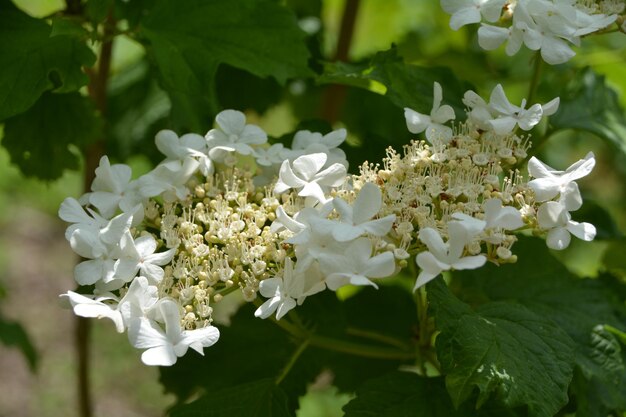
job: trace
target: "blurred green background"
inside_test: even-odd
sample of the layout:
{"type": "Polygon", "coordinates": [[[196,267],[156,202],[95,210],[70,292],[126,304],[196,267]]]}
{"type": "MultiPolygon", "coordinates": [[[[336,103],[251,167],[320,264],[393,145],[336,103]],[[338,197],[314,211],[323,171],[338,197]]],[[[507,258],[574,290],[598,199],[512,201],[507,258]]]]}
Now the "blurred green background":
{"type": "MultiPolygon", "coordinates": [[[[76,258],[63,236],[65,225],[55,216],[60,203],[67,196],[78,197],[82,191],[82,173],[66,173],[61,180],[50,183],[24,178],[11,163],[7,152],[0,148],[0,268],[0,283],[7,292],[0,305],[3,316],[21,323],[28,333],[39,355],[39,366],[36,373],[31,373],[27,363],[18,350],[0,344],[0,417],[55,416],[77,416],[72,314],[59,306],[58,295],[74,287],[72,271],[76,258]]],[[[409,0],[361,0],[349,56],[356,61],[365,59],[380,50],[387,50],[394,42],[406,60],[415,64],[450,66],[459,78],[470,82],[486,97],[497,82],[503,84],[512,102],[519,102],[526,94],[532,69],[530,62],[531,52],[523,51],[511,59],[500,50],[486,56],[477,46],[474,25],[455,32],[448,28],[448,16],[441,11],[437,1],[409,0]]],[[[108,322],[94,321],[92,343],[93,387],[96,417],[159,416],[173,402],[173,396],[164,394],[158,382],[158,370],[140,364],[139,354],[108,322]]],[[[541,151],[541,158],[561,170],[593,149],[598,161],[594,173],[580,183],[586,200],[595,202],[611,214],[619,230],[626,231],[626,163],[624,155],[593,135],[566,131],[551,139],[541,151]]],[[[618,92],[622,107],[626,106],[626,50],[623,33],[586,38],[574,59],[565,69],[545,66],[536,101],[544,102],[556,95],[563,86],[561,75],[568,69],[591,65],[598,73],[606,75],[608,84],[618,92]]],[[[323,374],[301,403],[300,417],[341,415],[341,406],[349,400],[350,395],[337,393],[323,374]]],[[[589,244],[575,241],[569,249],[558,255],[571,269],[583,275],[596,275],[610,241],[597,241],[589,244]]],[[[275,136],[294,129],[299,118],[307,116],[306,99],[299,109],[286,102],[279,103],[254,120],[275,136]]],[[[345,1],[341,0],[324,0],[321,5],[322,49],[328,58],[333,56],[345,1]]],[[[141,49],[129,39],[121,39],[114,47],[113,78],[143,59],[141,49]]],[[[34,16],[46,16],[64,7],[63,2],[54,0],[20,0],[15,3],[34,16]]],[[[148,157],[136,156],[129,161],[137,175],[150,168],[148,157]]],[[[167,104],[156,100],[153,106],[167,108],[167,104]]],[[[137,120],[138,130],[145,121],[137,120]]],[[[358,115],[363,110],[351,108],[358,115]]]]}

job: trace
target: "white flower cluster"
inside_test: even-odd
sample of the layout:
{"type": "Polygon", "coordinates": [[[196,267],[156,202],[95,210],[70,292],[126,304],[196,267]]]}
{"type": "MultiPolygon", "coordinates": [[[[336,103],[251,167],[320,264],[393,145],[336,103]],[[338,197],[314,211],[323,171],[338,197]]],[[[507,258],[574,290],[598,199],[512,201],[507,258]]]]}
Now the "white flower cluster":
{"type": "Polygon", "coordinates": [[[586,0],[441,0],[441,6],[451,16],[450,26],[454,31],[467,24],[483,22],[478,31],[479,44],[483,49],[494,50],[507,41],[506,52],[510,57],[518,52],[522,44],[532,50],[539,50],[544,61],[550,64],[558,64],[566,62],[575,55],[569,44],[579,46],[581,37],[606,28],[617,20],[618,14],[624,13],[625,5],[624,0],[604,0],[600,1],[586,0]],[[498,22],[497,26],[492,24],[498,22]]]}
{"type": "Polygon", "coordinates": [[[589,173],[595,162],[591,154],[564,171],[557,171],[532,157],[528,171],[534,179],[527,183],[513,167],[526,159],[529,139],[516,133],[517,129],[529,130],[558,108],[558,98],[544,105],[516,106],[508,101],[501,86],[495,88],[488,103],[471,91],[466,92],[467,121],[450,126],[444,125],[456,117],[451,106],[441,105],[443,94],[440,84],[434,83],[434,107],[428,116],[405,108],[407,126],[412,133],[425,132],[429,142],[415,141],[406,146],[403,157],[390,148],[382,166],[364,163],[358,175],[348,175],[345,153],[337,147],[347,138],[344,128],[325,135],[307,131],[296,132],[290,149],[281,143],[269,144],[265,131],[247,123],[243,113],[226,109],[216,117],[217,126],[204,136],[161,131],[156,135],[156,145],[166,158],[150,172],[133,181],[130,167],[101,158],[90,192],[77,199],[66,198],[59,211],[60,218],[70,223],[65,235],[73,250],[84,259],[75,269],[76,283],[91,290],[90,295],[69,291],[61,296],[69,301],[76,315],[111,319],[119,332],[127,331],[131,345],[144,351],[142,361],[150,365],[171,365],[190,348],[200,353],[219,339],[219,330],[212,325],[213,306],[231,291],[240,290],[245,301],[254,302],[260,293],[266,300],[257,304],[256,317],[279,319],[310,296],[326,289],[334,291],[346,285],[377,285],[376,280],[393,276],[413,258],[420,270],[415,289],[447,270],[475,269],[490,261],[498,264],[516,261],[511,249],[517,231],[528,229],[547,236],[547,245],[558,250],[568,246],[571,234],[588,241],[596,234],[592,225],[572,221],[570,214],[583,204],[575,181],[589,173]]]}

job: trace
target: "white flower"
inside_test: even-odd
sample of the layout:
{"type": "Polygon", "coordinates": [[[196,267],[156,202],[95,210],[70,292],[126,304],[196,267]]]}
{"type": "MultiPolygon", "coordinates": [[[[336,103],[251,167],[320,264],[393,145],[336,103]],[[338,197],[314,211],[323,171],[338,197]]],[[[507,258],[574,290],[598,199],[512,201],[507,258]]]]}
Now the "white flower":
{"type": "Polygon", "coordinates": [[[87,296],[70,291],[65,294],[60,295],[60,298],[66,299],[70,302],[75,314],[82,317],[93,318],[107,318],[113,321],[116,327],[117,332],[121,333],[126,329],[123,320],[122,315],[118,309],[117,298],[113,294],[102,296],[87,296]],[[114,303],[106,303],[111,300],[114,303]]]}
{"type": "Polygon", "coordinates": [[[140,193],[145,197],[154,197],[162,194],[165,201],[169,201],[184,200],[189,193],[186,183],[198,168],[199,162],[189,156],[182,161],[173,161],[165,162],[157,166],[154,170],[143,176],[138,180],[140,193]]]}
{"type": "Polygon", "coordinates": [[[254,312],[255,316],[264,319],[268,317],[276,312],[276,317],[279,321],[285,314],[296,306],[301,304],[307,296],[317,293],[325,289],[325,285],[320,274],[316,264],[312,264],[307,270],[302,271],[294,268],[293,262],[290,258],[286,258],[282,276],[277,276],[260,281],[259,290],[261,295],[269,299],[254,312]]]}
{"type": "Polygon", "coordinates": [[[454,111],[451,106],[447,105],[441,106],[442,96],[442,90],[441,86],[438,82],[434,82],[434,93],[433,106],[429,116],[417,112],[409,108],[405,108],[405,118],[408,130],[412,133],[417,134],[426,131],[426,137],[431,143],[440,142],[448,142],[452,136],[452,128],[442,125],[448,121],[455,119],[454,111]]]}
{"type": "Polygon", "coordinates": [[[524,98],[520,106],[515,106],[509,102],[501,85],[499,83],[492,91],[489,104],[491,109],[499,116],[489,121],[488,122],[497,134],[507,134],[514,130],[516,123],[522,129],[526,131],[531,129],[540,122],[543,114],[542,108],[540,104],[534,104],[528,109],[524,109],[526,102],[524,98]]]}
{"type": "Polygon", "coordinates": [[[376,236],[384,236],[389,232],[395,220],[395,215],[390,215],[380,219],[370,220],[377,215],[382,206],[382,194],[378,186],[372,183],[366,183],[362,188],[352,206],[340,198],[335,198],[332,203],[335,209],[339,214],[341,218],[337,221],[327,221],[326,224],[331,230],[333,237],[340,242],[344,242],[353,240],[366,233],[376,236]]]}
{"type": "Polygon", "coordinates": [[[346,158],[345,152],[338,146],[345,141],[347,134],[346,129],[339,129],[322,136],[322,133],[313,132],[306,130],[298,131],[294,136],[290,154],[290,159],[298,157],[303,155],[317,153],[325,153],[327,157],[326,167],[335,163],[339,163],[347,167],[348,165],[346,158]]]}
{"type": "Polygon", "coordinates": [[[194,330],[182,330],[180,323],[179,305],[171,299],[162,299],[157,306],[159,318],[165,325],[165,331],[154,321],[145,317],[132,320],[129,327],[129,339],[134,347],[141,349],[146,349],[141,358],[145,365],[162,366],[171,366],[176,362],[178,357],[182,357],[190,348],[203,355],[203,348],[213,345],[219,338],[219,332],[217,328],[210,326],[194,330]]]}
{"type": "Polygon", "coordinates": [[[414,286],[414,290],[424,285],[436,277],[443,271],[447,271],[451,269],[461,270],[466,269],[475,269],[484,265],[487,258],[483,255],[469,256],[463,257],[463,252],[466,244],[470,243],[474,236],[482,231],[485,226],[485,222],[475,219],[470,220],[460,216],[456,217],[465,219],[462,221],[452,221],[448,223],[448,242],[444,243],[438,231],[432,228],[427,228],[421,229],[418,236],[421,241],[427,245],[429,251],[419,253],[416,258],[416,263],[420,267],[421,271],[414,286]]]}
{"type": "Polygon", "coordinates": [[[450,21],[450,26],[454,31],[467,24],[476,23],[481,22],[481,17],[490,22],[494,22],[499,19],[506,0],[441,0],[441,6],[447,13],[452,15],[450,21]]]}
{"type": "Polygon", "coordinates": [[[62,203],[59,209],[58,214],[61,219],[72,224],[66,229],[65,238],[69,241],[74,231],[78,229],[83,229],[87,228],[91,229],[98,230],[106,226],[109,221],[94,211],[92,210],[83,208],[75,198],[67,197],[62,203]]]}
{"type": "Polygon", "coordinates": [[[321,268],[326,275],[326,283],[329,289],[336,290],[341,287],[349,284],[356,285],[370,285],[377,288],[377,285],[369,278],[381,278],[391,276],[395,271],[395,257],[393,252],[385,252],[371,257],[372,251],[372,245],[368,238],[362,237],[350,243],[342,250],[342,254],[332,253],[324,253],[319,256],[321,268]]]}
{"type": "Polygon", "coordinates": [[[73,308],[75,314],[82,317],[101,318],[109,318],[114,322],[116,329],[119,333],[123,332],[132,318],[145,317],[146,313],[154,306],[158,299],[158,290],[156,286],[150,286],[146,278],[141,276],[132,281],[125,296],[120,300],[114,295],[110,293],[106,293],[98,296],[93,295],[87,296],[70,291],[59,296],[63,299],[67,299],[73,308]]]}
{"type": "Polygon", "coordinates": [[[162,280],[164,275],[164,270],[160,267],[167,264],[172,260],[176,252],[176,247],[160,253],[155,253],[157,247],[157,243],[153,236],[148,234],[140,237],[134,240],[130,233],[126,233],[121,241],[119,258],[116,262],[115,269],[116,278],[124,281],[128,281],[134,277],[139,272],[156,284],[162,280]]]}
{"type": "Polygon", "coordinates": [[[561,203],[553,201],[548,201],[539,207],[537,211],[537,219],[540,227],[549,231],[546,239],[546,243],[549,248],[557,250],[562,250],[568,247],[570,243],[572,234],[585,241],[590,241],[594,239],[596,234],[596,228],[592,225],[588,223],[581,223],[571,220],[571,216],[565,207],[561,203]]]}
{"type": "Polygon", "coordinates": [[[235,152],[244,155],[249,155],[253,153],[252,145],[260,145],[267,142],[267,135],[259,126],[246,124],[246,116],[241,112],[233,110],[224,110],[217,115],[215,120],[220,129],[211,129],[206,136],[207,145],[209,150],[209,156],[214,159],[220,157],[220,151],[235,152]]]}
{"type": "Polygon", "coordinates": [[[490,229],[499,228],[507,230],[514,230],[524,226],[521,214],[518,210],[513,207],[503,207],[501,199],[491,198],[483,202],[483,208],[485,216],[484,219],[486,223],[485,229],[490,229]]]}
{"type": "Polygon", "coordinates": [[[346,178],[346,169],[343,165],[336,163],[323,170],[322,169],[327,159],[326,154],[321,153],[300,156],[291,164],[286,159],[281,166],[279,174],[279,178],[274,189],[274,193],[280,194],[291,188],[298,190],[298,195],[302,197],[312,197],[314,201],[324,203],[328,200],[325,195],[325,191],[332,187],[337,187],[344,183],[346,178]]]}
{"type": "Polygon", "coordinates": [[[529,160],[528,165],[529,174],[536,179],[529,181],[528,185],[535,193],[535,201],[542,202],[551,200],[560,195],[560,201],[568,211],[574,211],[581,207],[582,203],[582,199],[577,185],[574,181],[586,176],[591,172],[595,165],[595,158],[593,152],[589,152],[584,158],[574,163],[564,171],[557,171],[534,157],[529,160]]]}
{"type": "Polygon", "coordinates": [[[131,181],[132,170],[129,166],[122,164],[117,164],[111,165],[107,156],[103,156],[100,160],[99,166],[95,170],[96,176],[91,186],[92,192],[88,194],[89,203],[96,207],[101,215],[107,218],[113,217],[118,207],[124,212],[131,212],[133,215],[133,221],[136,225],[143,219],[143,205],[140,205],[143,199],[138,192],[135,181],[131,181]]]}
{"type": "Polygon", "coordinates": [[[69,240],[71,248],[79,255],[90,260],[79,263],[74,270],[75,280],[81,285],[90,285],[100,281],[108,282],[114,279],[114,267],[119,248],[119,244],[123,235],[128,231],[132,222],[132,215],[128,213],[123,213],[113,218],[104,226],[98,227],[94,225],[83,225],[75,228],[69,240]]]}
{"type": "Polygon", "coordinates": [[[257,164],[268,167],[274,165],[282,163],[285,158],[281,157],[284,151],[284,147],[282,143],[277,143],[272,145],[268,148],[261,147],[254,149],[254,156],[256,159],[257,164]]]}
{"type": "Polygon", "coordinates": [[[198,160],[201,172],[206,176],[211,175],[214,171],[213,163],[207,154],[207,146],[206,139],[200,135],[191,133],[183,135],[179,138],[177,134],[170,130],[162,130],[157,133],[155,140],[156,145],[160,152],[167,156],[166,161],[184,161],[188,156],[198,160]]]}

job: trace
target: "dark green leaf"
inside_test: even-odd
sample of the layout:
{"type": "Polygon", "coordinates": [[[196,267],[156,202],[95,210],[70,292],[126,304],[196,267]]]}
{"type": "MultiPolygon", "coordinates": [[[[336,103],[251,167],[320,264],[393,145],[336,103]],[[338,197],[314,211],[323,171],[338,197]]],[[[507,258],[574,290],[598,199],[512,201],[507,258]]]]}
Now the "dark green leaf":
{"type": "Polygon", "coordinates": [[[507,407],[517,407],[526,405],[530,416],[551,417],[568,402],[567,388],[572,378],[574,354],[572,340],[560,327],[519,304],[501,302],[487,303],[474,311],[466,304],[455,298],[440,278],[428,285],[428,295],[432,306],[437,327],[441,332],[437,337],[436,345],[439,359],[446,378],[446,384],[454,404],[458,406],[468,399],[477,387],[479,392],[477,402],[478,408],[492,396],[507,407]]]}
{"type": "Polygon", "coordinates": [[[87,31],[82,24],[81,19],[74,17],[58,16],[52,19],[52,30],[50,34],[51,37],[59,36],[63,36],[65,35],[78,38],[82,37],[86,39],[88,35],[87,31]]]}
{"type": "Polygon", "coordinates": [[[409,107],[422,113],[429,114],[433,104],[433,83],[437,80],[443,87],[443,102],[452,106],[455,110],[457,117],[464,114],[464,106],[461,101],[466,90],[471,89],[469,84],[459,81],[448,68],[438,67],[423,67],[405,63],[402,57],[398,55],[397,49],[393,46],[391,49],[375,55],[367,65],[357,65],[341,63],[329,64],[322,75],[317,80],[321,83],[335,83],[368,89],[382,93],[395,105],[400,108],[409,107]],[[380,91],[380,87],[372,86],[372,80],[384,85],[383,91],[380,91]]]}
{"type": "Polygon", "coordinates": [[[105,20],[114,4],[114,0],[87,0],[85,7],[85,12],[90,21],[95,25],[99,24],[105,20]]]}
{"type": "Polygon", "coordinates": [[[519,241],[512,249],[518,256],[517,265],[497,267],[489,264],[479,271],[454,272],[453,288],[464,300],[473,304],[480,304],[490,301],[504,301],[520,303],[545,319],[550,320],[568,333],[575,343],[575,361],[582,379],[573,386],[579,403],[584,403],[589,392],[605,392],[597,399],[610,401],[605,405],[611,409],[617,402],[610,398],[621,398],[621,407],[626,408],[626,399],[621,393],[626,392],[626,373],[613,365],[622,360],[618,353],[610,354],[609,346],[614,346],[609,333],[600,330],[604,324],[626,329],[626,310],[616,291],[609,286],[609,277],[594,280],[577,278],[552,256],[541,240],[525,238],[519,241]]]}
{"type": "MultiPolygon", "coordinates": [[[[289,417],[293,415],[287,407],[287,398],[283,390],[275,384],[274,379],[263,379],[257,381],[208,392],[199,399],[191,403],[174,407],[170,412],[170,417],[289,417]]],[[[206,378],[214,378],[220,375],[205,375],[206,378]]],[[[249,358],[254,360],[259,358],[249,358]]]]}
{"type": "Polygon", "coordinates": [[[38,101],[26,112],[13,117],[6,121],[4,135],[2,143],[9,152],[13,163],[17,164],[25,175],[47,180],[52,180],[60,177],[65,169],[77,169],[79,165],[79,159],[76,154],[71,151],[70,145],[83,146],[97,139],[102,133],[101,127],[102,123],[95,111],[91,101],[77,93],[63,94],[44,93],[38,101]]]}
{"type": "Polygon", "coordinates": [[[425,378],[412,373],[404,372],[395,372],[367,381],[356,391],[356,397],[343,408],[346,417],[467,417],[476,415],[470,407],[466,407],[456,410],[447,394],[443,378],[425,378]]]}
{"type": "Polygon", "coordinates": [[[246,71],[227,65],[222,65],[218,70],[216,78],[216,86],[218,99],[221,106],[225,108],[245,110],[252,109],[259,113],[263,113],[272,106],[278,103],[282,96],[282,89],[276,80],[269,78],[260,78],[246,71]]]}
{"type": "Polygon", "coordinates": [[[0,315],[0,342],[7,346],[15,346],[21,351],[27,360],[32,371],[36,371],[38,360],[38,355],[28,336],[22,326],[18,323],[10,321],[7,321],[0,315]]]}
{"type": "Polygon", "coordinates": [[[205,130],[211,123],[210,116],[216,112],[218,107],[214,85],[217,68],[222,62],[241,69],[260,77],[272,76],[282,84],[289,78],[311,75],[307,63],[309,54],[304,42],[305,35],[298,27],[295,17],[291,11],[277,2],[269,0],[216,0],[209,2],[201,0],[188,1],[182,9],[179,2],[172,0],[162,0],[142,22],[142,34],[148,42],[148,52],[159,70],[162,87],[170,94],[173,105],[173,116],[179,125],[195,131],[205,130]]]}
{"type": "Polygon", "coordinates": [[[22,113],[32,106],[45,91],[68,92],[75,91],[87,83],[88,79],[81,66],[91,66],[95,61],[95,56],[84,43],[70,36],[50,36],[52,28],[43,21],[32,18],[19,10],[9,1],[1,1],[0,6],[0,69],[0,120],[22,113]]]}
{"type": "Polygon", "coordinates": [[[585,198],[585,202],[580,209],[573,213],[573,220],[580,222],[587,222],[593,224],[596,228],[597,233],[595,239],[614,239],[623,237],[623,234],[609,212],[596,202],[585,198]]]}
{"type": "Polygon", "coordinates": [[[582,71],[567,88],[566,93],[562,95],[559,111],[550,118],[550,122],[556,129],[578,129],[590,132],[608,141],[623,153],[626,153],[626,117],[619,103],[617,93],[605,83],[605,77],[596,73],[589,67],[582,71]]]}

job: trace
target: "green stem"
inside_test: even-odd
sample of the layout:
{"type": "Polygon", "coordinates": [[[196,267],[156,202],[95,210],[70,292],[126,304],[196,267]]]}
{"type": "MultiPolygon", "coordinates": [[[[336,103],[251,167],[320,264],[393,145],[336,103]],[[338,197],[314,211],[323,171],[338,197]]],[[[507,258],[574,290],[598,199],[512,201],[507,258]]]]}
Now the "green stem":
{"type": "Polygon", "coordinates": [[[368,339],[379,342],[405,350],[411,349],[408,345],[402,341],[392,337],[375,332],[367,330],[351,327],[347,328],[347,334],[368,339]]]}
{"type": "Polygon", "coordinates": [[[290,358],[290,359],[276,380],[276,385],[279,385],[284,379],[286,377],[297,361],[298,359],[310,343],[310,339],[304,339],[303,341],[294,352],[290,358]]]}
{"type": "Polygon", "coordinates": [[[543,61],[539,51],[534,55],[534,61],[533,72],[527,96],[527,103],[532,103],[537,87],[539,83],[543,61]]]}
{"type": "Polygon", "coordinates": [[[410,360],[415,358],[414,352],[379,347],[369,346],[340,340],[323,336],[312,335],[310,341],[310,345],[334,351],[351,354],[357,356],[380,359],[410,360]]]}
{"type": "MultiPolygon", "coordinates": [[[[314,334],[292,323],[288,322],[285,318],[278,320],[274,317],[269,317],[273,322],[295,338],[301,340],[307,340],[310,345],[333,351],[371,358],[384,359],[409,360],[415,358],[415,354],[408,350],[393,349],[389,348],[365,345],[341,340],[314,334]]],[[[259,302],[254,303],[259,305],[259,302]]]]}

